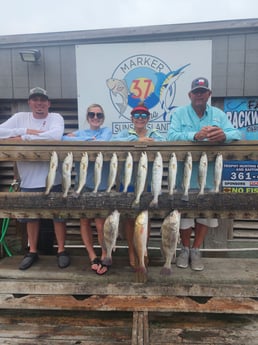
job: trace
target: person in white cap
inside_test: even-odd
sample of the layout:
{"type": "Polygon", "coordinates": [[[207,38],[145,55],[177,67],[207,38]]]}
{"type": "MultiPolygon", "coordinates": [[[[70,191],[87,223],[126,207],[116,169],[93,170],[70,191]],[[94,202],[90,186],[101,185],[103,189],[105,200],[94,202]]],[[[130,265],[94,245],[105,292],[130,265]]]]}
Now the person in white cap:
{"type": "MultiPolygon", "coordinates": [[[[39,87],[35,87],[29,92],[28,104],[31,110],[30,112],[20,112],[13,115],[6,121],[0,125],[0,139],[10,138],[17,141],[30,140],[61,140],[64,130],[64,119],[59,113],[49,113],[50,102],[46,90],[39,87]]],[[[45,191],[46,185],[46,178],[48,174],[49,166],[49,162],[39,161],[27,162],[21,161],[17,161],[17,166],[20,179],[20,188],[22,192],[41,192],[45,191]]],[[[37,248],[39,235],[39,229],[40,223],[39,219],[24,219],[20,221],[26,222],[29,247],[29,250],[23,259],[19,267],[22,270],[26,270],[38,260],[37,248]]],[[[64,268],[70,265],[70,256],[65,250],[65,246],[66,225],[63,219],[54,220],[54,228],[58,246],[57,255],[58,267],[64,268]]],[[[52,191],[61,191],[62,178],[61,174],[58,170],[52,191]]]]}
{"type": "MultiPolygon", "coordinates": [[[[178,107],[171,115],[171,120],[167,136],[167,140],[172,141],[207,141],[218,144],[219,143],[229,142],[233,140],[240,140],[241,136],[239,131],[235,129],[225,113],[217,107],[211,106],[207,103],[211,95],[208,80],[202,76],[193,80],[191,85],[191,89],[188,94],[191,104],[182,107],[178,107]]],[[[176,263],[179,268],[186,268],[190,265],[193,270],[200,271],[205,268],[201,259],[200,248],[202,246],[208,231],[208,227],[218,227],[218,220],[213,218],[206,219],[202,218],[193,219],[191,218],[181,218],[180,230],[182,249],[176,263]],[[193,230],[195,235],[191,247],[191,237],[193,230]]],[[[191,189],[197,189],[200,187],[195,183],[199,180],[195,174],[198,172],[198,162],[193,162],[191,181],[191,189]]],[[[206,188],[211,190],[213,187],[214,164],[209,164],[207,177],[206,188]]],[[[180,186],[183,173],[182,168],[178,168],[177,181],[177,185],[180,186]]]]}

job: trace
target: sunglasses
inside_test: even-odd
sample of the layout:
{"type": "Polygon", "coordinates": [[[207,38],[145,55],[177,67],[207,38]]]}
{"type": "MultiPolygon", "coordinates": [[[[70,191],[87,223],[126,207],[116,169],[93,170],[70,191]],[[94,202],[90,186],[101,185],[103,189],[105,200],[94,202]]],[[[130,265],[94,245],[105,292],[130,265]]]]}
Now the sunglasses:
{"type": "Polygon", "coordinates": [[[138,118],[146,119],[150,116],[149,115],[145,113],[136,113],[132,114],[132,117],[135,119],[140,119],[138,118]]]}
{"type": "Polygon", "coordinates": [[[103,119],[104,118],[104,114],[100,112],[94,113],[96,112],[88,112],[87,116],[92,119],[95,117],[96,114],[97,119],[103,119]]]}

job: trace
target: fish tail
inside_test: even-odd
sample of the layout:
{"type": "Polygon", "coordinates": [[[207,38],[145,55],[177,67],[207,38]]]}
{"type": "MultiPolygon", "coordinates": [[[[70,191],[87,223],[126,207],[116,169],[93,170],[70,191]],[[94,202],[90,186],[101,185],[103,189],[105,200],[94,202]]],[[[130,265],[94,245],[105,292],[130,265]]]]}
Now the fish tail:
{"type": "Polygon", "coordinates": [[[77,198],[78,198],[80,194],[80,190],[79,192],[77,191],[73,193],[72,196],[72,197],[77,198]]]}
{"type": "Polygon", "coordinates": [[[174,195],[173,194],[169,194],[169,200],[174,200],[174,195]]]}
{"type": "Polygon", "coordinates": [[[188,194],[184,194],[181,198],[182,201],[189,201],[189,195],[188,194]]]}
{"type": "Polygon", "coordinates": [[[154,199],[150,202],[149,207],[152,208],[158,208],[158,201],[154,199]]]}
{"type": "Polygon", "coordinates": [[[165,266],[163,266],[160,271],[160,274],[163,275],[171,275],[172,273],[172,269],[165,266]]]}
{"type": "Polygon", "coordinates": [[[107,266],[111,266],[112,264],[112,258],[110,257],[105,257],[102,261],[103,264],[107,266]]]}
{"type": "Polygon", "coordinates": [[[140,283],[144,283],[147,282],[147,271],[145,267],[138,267],[135,269],[136,275],[135,273],[136,282],[140,283]]]}
{"type": "Polygon", "coordinates": [[[137,199],[135,199],[132,204],[132,208],[139,208],[140,204],[139,200],[137,199]]]}

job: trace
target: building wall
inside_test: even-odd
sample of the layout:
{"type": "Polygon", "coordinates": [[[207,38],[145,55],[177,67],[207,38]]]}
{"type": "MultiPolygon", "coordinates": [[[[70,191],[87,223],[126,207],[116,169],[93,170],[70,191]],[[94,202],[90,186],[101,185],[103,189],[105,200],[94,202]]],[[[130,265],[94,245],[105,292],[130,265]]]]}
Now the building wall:
{"type": "MultiPolygon", "coordinates": [[[[45,87],[53,99],[77,99],[75,47],[78,44],[136,42],[170,41],[212,39],[212,85],[213,97],[246,96],[258,96],[258,19],[245,20],[183,24],[117,29],[83,31],[62,33],[35,34],[25,35],[0,36],[0,99],[26,99],[30,88],[39,85],[45,87]],[[25,48],[40,49],[42,57],[40,64],[23,63],[19,55],[19,51],[25,48]]],[[[205,56],[200,56],[200,59],[205,59],[205,56]]]]}

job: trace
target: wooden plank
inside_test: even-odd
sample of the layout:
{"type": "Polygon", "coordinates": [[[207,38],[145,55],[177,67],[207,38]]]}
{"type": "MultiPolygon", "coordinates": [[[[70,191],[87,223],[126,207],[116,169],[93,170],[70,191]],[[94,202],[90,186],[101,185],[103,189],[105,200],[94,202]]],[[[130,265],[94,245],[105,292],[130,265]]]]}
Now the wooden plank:
{"type": "Polygon", "coordinates": [[[134,217],[142,210],[148,209],[150,217],[155,218],[160,218],[164,217],[172,210],[176,208],[180,211],[182,217],[196,217],[227,218],[231,219],[242,216],[243,219],[257,219],[258,215],[258,193],[242,193],[238,194],[230,193],[207,193],[200,197],[196,191],[189,194],[189,202],[181,201],[182,194],[176,193],[173,200],[170,200],[168,193],[163,193],[159,198],[159,204],[158,208],[150,208],[149,206],[152,196],[150,192],[144,192],[141,197],[139,208],[132,208],[132,204],[135,198],[135,193],[127,193],[125,198],[123,193],[116,192],[106,193],[105,192],[93,193],[86,192],[75,198],[71,193],[65,200],[62,196],[62,193],[51,193],[47,196],[42,193],[8,193],[0,192],[0,217],[5,218],[24,218],[28,217],[47,218],[69,218],[73,219],[84,217],[106,217],[112,210],[117,209],[122,212],[124,216],[129,216],[134,217]]]}
{"type": "Polygon", "coordinates": [[[40,260],[25,272],[18,269],[22,256],[6,257],[0,261],[0,294],[10,294],[10,292],[16,296],[31,294],[38,295],[72,295],[85,300],[90,296],[94,295],[107,296],[141,296],[144,302],[145,297],[154,296],[166,297],[170,296],[225,297],[245,298],[258,297],[258,270],[257,259],[231,258],[212,258],[202,257],[205,268],[204,272],[194,272],[190,268],[183,270],[172,265],[173,274],[169,276],[161,276],[160,271],[163,264],[162,260],[151,255],[151,251],[149,251],[150,262],[148,268],[147,283],[135,283],[135,274],[129,266],[128,258],[114,255],[112,267],[106,275],[100,277],[91,271],[88,257],[82,256],[71,256],[72,262],[70,266],[64,270],[58,269],[55,256],[40,255],[40,260]]]}
{"type": "Polygon", "coordinates": [[[52,151],[55,150],[58,154],[60,159],[64,159],[67,152],[73,152],[74,160],[80,160],[82,152],[88,151],[90,160],[94,160],[100,150],[104,156],[104,160],[109,160],[113,152],[116,152],[120,161],[124,161],[128,152],[131,152],[135,161],[139,161],[138,160],[142,151],[147,151],[149,161],[153,161],[155,157],[156,151],[160,151],[164,161],[168,161],[172,151],[176,152],[178,161],[183,161],[187,151],[191,151],[193,157],[193,161],[199,161],[201,151],[206,151],[208,156],[209,161],[214,161],[215,157],[218,152],[222,152],[224,160],[258,160],[258,141],[241,141],[228,144],[215,145],[210,143],[168,142],[157,142],[150,144],[135,142],[78,142],[48,141],[47,143],[43,141],[24,142],[20,143],[17,150],[17,141],[7,140],[0,140],[1,151],[0,156],[0,161],[21,160],[49,160],[52,151]]]}
{"type": "MultiPolygon", "coordinates": [[[[124,311],[137,313],[134,316],[136,329],[134,337],[146,338],[143,333],[143,326],[146,322],[147,314],[144,315],[143,312],[180,312],[212,313],[247,314],[258,314],[258,302],[252,298],[230,297],[194,297],[162,296],[114,296],[107,295],[105,296],[94,295],[82,297],[77,299],[73,296],[61,295],[40,295],[34,294],[21,297],[15,297],[9,294],[0,294],[1,308],[6,309],[59,310],[72,310],[81,311],[85,310],[92,311],[124,311]],[[142,329],[139,336],[139,330],[142,326],[142,329]],[[137,314],[138,311],[143,314],[137,314]]],[[[145,344],[142,339],[141,343],[145,344]]]]}

